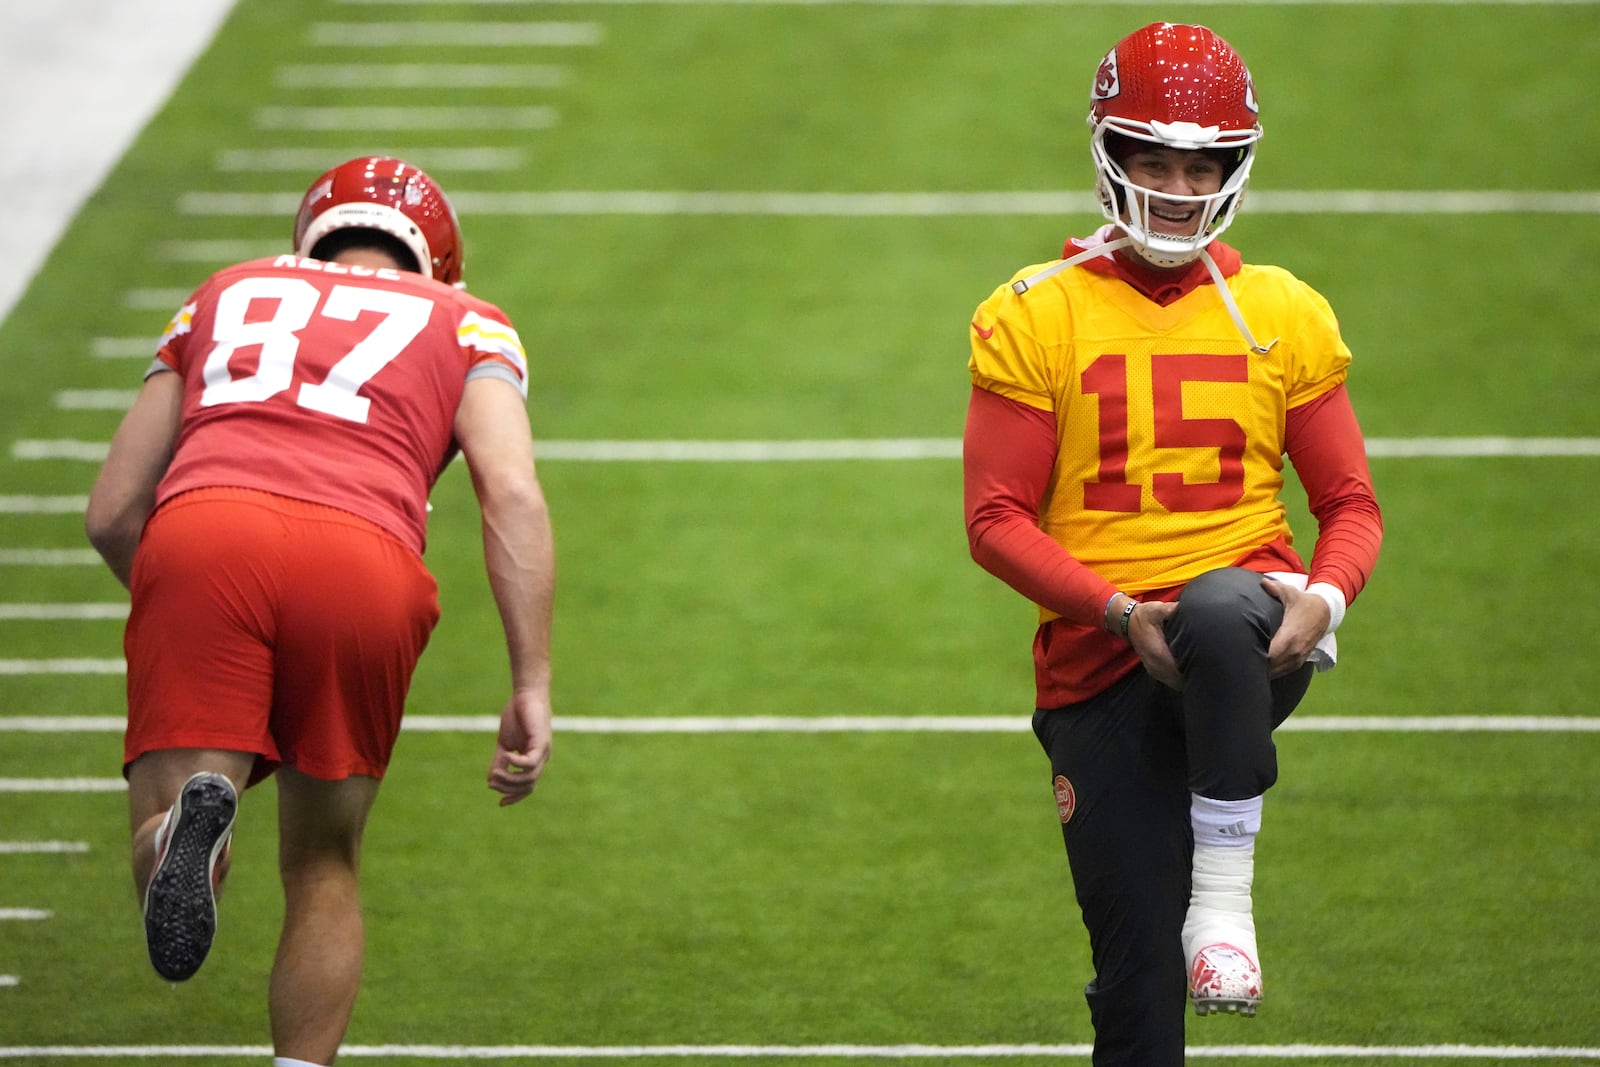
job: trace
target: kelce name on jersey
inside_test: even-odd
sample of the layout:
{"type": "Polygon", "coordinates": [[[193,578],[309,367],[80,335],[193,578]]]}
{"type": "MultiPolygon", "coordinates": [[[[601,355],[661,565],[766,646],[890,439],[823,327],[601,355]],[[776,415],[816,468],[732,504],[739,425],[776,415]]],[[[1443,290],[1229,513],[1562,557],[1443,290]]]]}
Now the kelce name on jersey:
{"type": "Polygon", "coordinates": [[[387,280],[400,280],[405,272],[392,268],[372,268],[363,266],[339,264],[285,254],[275,257],[273,267],[290,267],[331,274],[346,275],[358,277],[374,277],[387,280]]]}

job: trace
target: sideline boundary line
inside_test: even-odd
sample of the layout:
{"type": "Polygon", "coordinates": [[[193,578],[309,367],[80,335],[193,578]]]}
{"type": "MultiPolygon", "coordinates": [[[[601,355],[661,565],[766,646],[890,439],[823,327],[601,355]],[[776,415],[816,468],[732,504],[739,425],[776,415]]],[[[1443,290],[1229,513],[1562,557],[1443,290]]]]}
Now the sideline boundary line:
{"type": "MultiPolygon", "coordinates": [[[[700,1045],[578,1046],[533,1045],[475,1046],[406,1045],[343,1046],[339,1056],[351,1058],[495,1059],[778,1058],[877,1059],[948,1059],[1087,1056],[1092,1050],[1087,1044],[887,1045],[700,1045]]],[[[1369,1063],[1375,1059],[1449,1059],[1528,1060],[1547,1059],[1600,1060],[1600,1048],[1581,1047],[1440,1045],[1386,1046],[1293,1044],[1289,1045],[1189,1045],[1185,1051],[1188,1058],[1351,1059],[1369,1063]]],[[[93,1058],[256,1058],[273,1055],[269,1046],[0,1046],[0,1058],[93,1058]]]]}
{"type": "MultiPolygon", "coordinates": [[[[1021,714],[1009,716],[695,716],[667,717],[554,716],[553,727],[559,733],[618,734],[847,733],[1018,733],[1031,731],[1030,718],[1021,714]]],[[[1434,716],[1291,716],[1276,732],[1334,733],[1357,732],[1392,733],[1424,732],[1429,733],[1600,733],[1600,716],[1434,716]]],[[[124,716],[46,716],[0,715],[0,733],[72,733],[121,732],[125,726],[124,716]]],[[[499,726],[498,715],[407,715],[402,720],[402,730],[421,733],[493,733],[499,726]]]]}

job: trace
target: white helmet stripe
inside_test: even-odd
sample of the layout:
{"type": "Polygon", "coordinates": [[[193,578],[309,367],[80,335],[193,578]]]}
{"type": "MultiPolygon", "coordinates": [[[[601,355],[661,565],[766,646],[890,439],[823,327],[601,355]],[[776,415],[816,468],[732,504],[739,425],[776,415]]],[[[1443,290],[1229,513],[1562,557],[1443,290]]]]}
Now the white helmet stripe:
{"type": "Polygon", "coordinates": [[[431,277],[433,272],[432,256],[426,238],[418,227],[398,209],[382,204],[362,202],[350,202],[330,207],[309,224],[296,251],[297,256],[309,257],[312,250],[322,238],[337,230],[362,228],[375,230],[394,236],[407,246],[417,258],[418,272],[431,277]]]}

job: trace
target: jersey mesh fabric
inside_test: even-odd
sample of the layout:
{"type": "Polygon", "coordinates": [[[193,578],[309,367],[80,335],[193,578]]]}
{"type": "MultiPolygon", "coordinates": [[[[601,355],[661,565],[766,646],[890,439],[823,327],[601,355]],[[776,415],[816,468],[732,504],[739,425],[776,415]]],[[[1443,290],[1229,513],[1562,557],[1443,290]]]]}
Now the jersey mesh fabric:
{"type": "MultiPolygon", "coordinates": [[[[1001,285],[974,315],[969,369],[974,385],[1055,415],[1059,445],[1050,487],[1041,508],[1040,528],[1107,581],[1130,594],[1175,588],[1207,570],[1230,565],[1273,541],[1293,542],[1279,492],[1283,484],[1285,413],[1342,384],[1351,358],[1331,310],[1322,296],[1282,269],[1244,264],[1228,283],[1246,321],[1258,337],[1279,339],[1267,355],[1251,354],[1213,286],[1202,285],[1162,307],[1115,277],[1077,266],[1020,295],[1001,285]]],[[[1015,275],[1022,279],[1040,268],[1032,265],[1015,275]]],[[[1043,621],[1057,617],[1041,607],[1043,621]]]]}
{"type": "Polygon", "coordinates": [[[504,378],[526,395],[526,364],[520,341],[503,313],[490,304],[416,273],[346,267],[288,255],[229,267],[207,279],[168,326],[152,374],[169,368],[184,377],[183,426],[172,463],[158,490],[158,504],[184,492],[213,485],[251,488],[340,508],[369,519],[421,553],[425,545],[427,494],[454,452],[453,419],[468,377],[487,373],[504,378]]]}

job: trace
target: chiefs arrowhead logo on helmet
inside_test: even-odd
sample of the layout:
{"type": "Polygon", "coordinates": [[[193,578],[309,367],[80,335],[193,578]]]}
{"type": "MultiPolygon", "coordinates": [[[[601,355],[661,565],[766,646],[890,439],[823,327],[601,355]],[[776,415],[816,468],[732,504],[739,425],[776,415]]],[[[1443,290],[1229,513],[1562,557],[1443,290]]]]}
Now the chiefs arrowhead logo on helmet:
{"type": "Polygon", "coordinates": [[[1112,49],[1103,59],[1096,73],[1091,92],[1091,100],[1106,100],[1117,96],[1120,92],[1116,49],[1112,49]]]}

